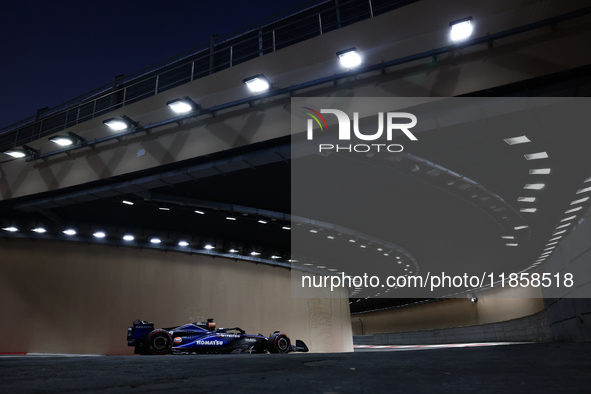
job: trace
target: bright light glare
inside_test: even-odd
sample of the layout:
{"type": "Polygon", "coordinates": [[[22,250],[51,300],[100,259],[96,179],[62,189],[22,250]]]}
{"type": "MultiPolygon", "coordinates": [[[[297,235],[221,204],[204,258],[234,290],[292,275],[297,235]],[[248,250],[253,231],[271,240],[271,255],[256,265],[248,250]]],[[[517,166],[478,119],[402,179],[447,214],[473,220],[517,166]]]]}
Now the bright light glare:
{"type": "Polygon", "coordinates": [[[9,150],[2,153],[4,153],[5,154],[15,158],[22,158],[28,155],[23,151],[19,150],[9,150]]]}
{"type": "Polygon", "coordinates": [[[360,55],[359,54],[356,50],[352,50],[343,53],[339,53],[339,57],[341,65],[346,68],[352,69],[357,67],[361,64],[362,60],[360,55]]]}
{"type": "Polygon", "coordinates": [[[46,229],[39,227],[37,228],[32,229],[33,232],[40,233],[45,233],[46,231],[46,229]]]}
{"type": "Polygon", "coordinates": [[[135,239],[133,235],[125,235],[124,237],[123,235],[123,240],[128,241],[133,241],[135,239]]]}
{"type": "Polygon", "coordinates": [[[518,202],[535,202],[536,198],[534,197],[518,197],[518,202]]]}
{"type": "Polygon", "coordinates": [[[470,20],[466,20],[452,25],[450,33],[450,39],[454,42],[462,41],[470,37],[473,31],[473,27],[470,20]]]}
{"type": "Polygon", "coordinates": [[[257,256],[261,254],[261,253],[254,251],[252,252],[251,253],[252,256],[257,256]]]}
{"type": "Polygon", "coordinates": [[[208,244],[209,245],[205,245],[204,248],[208,250],[210,250],[216,248],[212,245],[208,244]]]}
{"type": "Polygon", "coordinates": [[[122,201],[123,204],[130,205],[134,205],[134,203],[129,201],[123,200],[125,201],[122,201]]]}
{"type": "Polygon", "coordinates": [[[506,243],[506,247],[507,246],[515,247],[519,245],[516,243],[506,243]]]}
{"type": "Polygon", "coordinates": [[[205,213],[202,211],[196,210],[195,213],[203,215],[205,213]]]}
{"type": "Polygon", "coordinates": [[[227,220],[231,220],[235,221],[237,219],[234,217],[226,217],[227,220]]]}
{"type": "Polygon", "coordinates": [[[265,79],[261,77],[254,77],[254,78],[244,81],[249,89],[254,93],[258,93],[263,92],[269,89],[271,87],[270,86],[269,82],[265,79]]]}
{"type": "Polygon", "coordinates": [[[127,129],[128,127],[127,123],[122,120],[114,118],[110,118],[112,119],[105,120],[103,123],[113,130],[116,131],[122,131],[127,129]]]}
{"type": "Polygon", "coordinates": [[[12,227],[9,227],[3,228],[3,230],[11,232],[15,232],[18,231],[18,228],[14,227],[10,226],[12,227]]]}
{"type": "Polygon", "coordinates": [[[95,232],[93,235],[94,237],[99,238],[103,238],[107,235],[103,232],[98,231],[100,232],[95,232]]]}
{"type": "Polygon", "coordinates": [[[67,235],[75,235],[76,233],[76,231],[72,229],[66,229],[68,230],[64,230],[63,233],[67,235]]]}
{"type": "Polygon", "coordinates": [[[149,241],[153,244],[160,244],[161,242],[162,241],[158,238],[153,238],[149,241]]]}
{"type": "Polygon", "coordinates": [[[518,226],[514,227],[515,230],[519,230],[528,228],[528,225],[521,225],[523,226],[518,226]]]}
{"type": "Polygon", "coordinates": [[[55,143],[61,146],[69,146],[73,144],[73,143],[72,139],[64,137],[57,136],[55,137],[50,138],[50,141],[55,143]]]}
{"type": "Polygon", "coordinates": [[[181,100],[171,102],[168,104],[171,109],[175,112],[180,114],[184,114],[192,111],[193,110],[193,106],[186,102],[181,100]]]}
{"type": "Polygon", "coordinates": [[[178,244],[178,246],[185,247],[189,245],[189,243],[185,241],[179,241],[178,244]]]}

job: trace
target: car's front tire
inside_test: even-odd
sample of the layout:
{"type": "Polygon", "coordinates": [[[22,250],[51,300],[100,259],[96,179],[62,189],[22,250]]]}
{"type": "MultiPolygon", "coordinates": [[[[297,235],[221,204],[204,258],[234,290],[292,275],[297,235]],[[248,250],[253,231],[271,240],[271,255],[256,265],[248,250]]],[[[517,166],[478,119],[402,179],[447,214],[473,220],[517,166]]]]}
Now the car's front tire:
{"type": "Polygon", "coordinates": [[[291,348],[291,343],[289,338],[284,334],[279,332],[275,332],[269,336],[267,347],[270,353],[288,353],[291,348]]]}

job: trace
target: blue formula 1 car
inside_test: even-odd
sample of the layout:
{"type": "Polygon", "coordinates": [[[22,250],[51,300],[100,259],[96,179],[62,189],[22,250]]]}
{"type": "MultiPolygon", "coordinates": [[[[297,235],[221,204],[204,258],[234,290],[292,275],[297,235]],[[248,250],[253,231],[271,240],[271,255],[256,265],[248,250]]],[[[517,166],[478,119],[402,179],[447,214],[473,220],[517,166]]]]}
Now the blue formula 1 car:
{"type": "Polygon", "coordinates": [[[191,323],[175,327],[159,329],[154,329],[154,323],[139,320],[133,321],[133,327],[128,327],[127,337],[128,345],[135,347],[135,354],[156,355],[162,355],[170,353],[177,354],[208,353],[272,353],[305,352],[309,350],[305,343],[300,340],[296,340],[296,344],[292,345],[289,337],[278,331],[265,338],[262,334],[254,335],[247,335],[245,331],[237,327],[216,329],[216,324],[211,318],[205,322],[191,323]]]}

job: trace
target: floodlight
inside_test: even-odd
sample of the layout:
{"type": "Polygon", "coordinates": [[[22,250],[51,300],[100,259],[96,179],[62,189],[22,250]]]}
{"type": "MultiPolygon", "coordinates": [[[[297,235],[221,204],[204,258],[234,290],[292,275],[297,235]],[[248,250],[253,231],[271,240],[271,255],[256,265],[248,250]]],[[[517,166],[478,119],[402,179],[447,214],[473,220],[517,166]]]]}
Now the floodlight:
{"type": "Polygon", "coordinates": [[[336,54],[339,58],[342,66],[350,69],[358,67],[362,62],[361,57],[355,47],[347,49],[337,52],[336,54]]]}
{"type": "Polygon", "coordinates": [[[122,240],[129,241],[127,242],[132,241],[135,239],[133,235],[124,235],[122,240]]]}
{"type": "Polygon", "coordinates": [[[471,36],[473,31],[473,27],[471,22],[473,18],[470,16],[468,17],[453,21],[449,23],[450,29],[450,38],[453,42],[457,42],[462,41],[467,39],[471,36]]]}
{"type": "Polygon", "coordinates": [[[254,251],[250,253],[252,256],[257,256],[261,254],[261,253],[254,251]]]}
{"type": "Polygon", "coordinates": [[[63,231],[63,233],[70,236],[72,235],[76,235],[76,231],[73,229],[67,229],[63,231]]]}
{"type": "Polygon", "coordinates": [[[99,232],[95,232],[93,235],[94,237],[99,238],[103,238],[107,235],[104,232],[100,231],[99,232]]]}
{"type": "Polygon", "coordinates": [[[39,234],[47,232],[45,231],[47,230],[41,227],[38,227],[31,230],[34,232],[39,233],[39,234]]]}
{"type": "Polygon", "coordinates": [[[18,231],[18,228],[11,226],[9,227],[3,228],[3,230],[10,232],[14,232],[18,231]]]}
{"type": "Polygon", "coordinates": [[[136,127],[139,125],[139,122],[133,120],[125,115],[123,115],[119,118],[114,117],[103,121],[103,123],[115,131],[123,131],[133,126],[136,127]]]}
{"type": "Polygon", "coordinates": [[[155,238],[151,238],[150,241],[153,244],[159,244],[161,243],[161,239],[154,237],[155,238]]]}
{"type": "Polygon", "coordinates": [[[256,93],[260,93],[265,91],[270,88],[271,84],[267,78],[262,74],[257,74],[257,75],[244,79],[243,81],[247,86],[251,92],[256,93]]]}
{"type": "Polygon", "coordinates": [[[184,97],[172,100],[166,103],[173,111],[179,114],[186,114],[195,110],[200,106],[188,97],[186,96],[184,97]]]}
{"type": "Polygon", "coordinates": [[[179,241],[178,244],[178,246],[185,247],[189,245],[190,244],[186,241],[179,241]]]}
{"type": "Polygon", "coordinates": [[[210,250],[214,249],[215,247],[212,245],[208,244],[204,246],[205,249],[210,250]]]}
{"type": "Polygon", "coordinates": [[[237,253],[240,251],[236,249],[231,249],[230,248],[229,253],[237,253]]]}
{"type": "Polygon", "coordinates": [[[10,149],[3,152],[5,154],[10,156],[14,158],[22,158],[31,156],[35,156],[40,154],[40,151],[32,148],[26,145],[22,145],[22,149],[10,149]]]}
{"type": "Polygon", "coordinates": [[[70,131],[67,136],[61,135],[54,136],[49,138],[48,140],[57,144],[64,147],[75,145],[80,141],[81,142],[85,142],[84,138],[70,131]]]}

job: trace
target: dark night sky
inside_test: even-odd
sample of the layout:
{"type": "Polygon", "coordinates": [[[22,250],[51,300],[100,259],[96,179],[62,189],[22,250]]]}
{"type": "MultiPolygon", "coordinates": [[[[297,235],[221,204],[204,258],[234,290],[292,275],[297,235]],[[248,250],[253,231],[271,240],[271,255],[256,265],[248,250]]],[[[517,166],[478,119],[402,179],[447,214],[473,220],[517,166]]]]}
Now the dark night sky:
{"type": "Polygon", "coordinates": [[[37,109],[47,107],[51,108],[101,86],[111,83],[114,76],[121,74],[127,75],[206,42],[212,34],[224,35],[296,6],[316,4],[324,1],[288,0],[261,0],[251,1],[229,0],[202,1],[176,0],[101,0],[97,1],[79,0],[33,1],[3,1],[0,20],[0,29],[3,39],[0,44],[0,129],[34,115],[37,109]]]}

